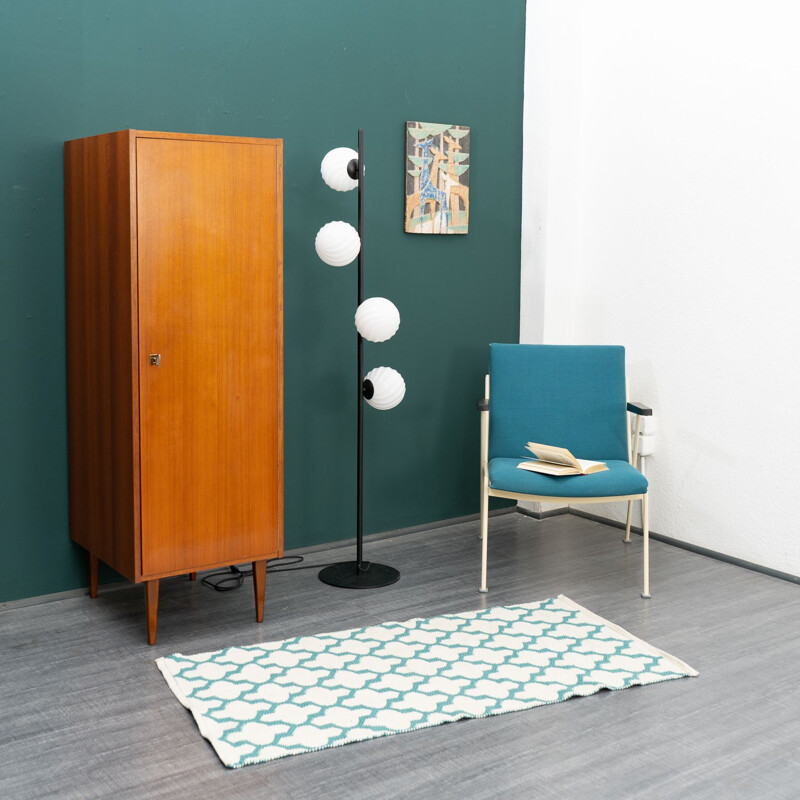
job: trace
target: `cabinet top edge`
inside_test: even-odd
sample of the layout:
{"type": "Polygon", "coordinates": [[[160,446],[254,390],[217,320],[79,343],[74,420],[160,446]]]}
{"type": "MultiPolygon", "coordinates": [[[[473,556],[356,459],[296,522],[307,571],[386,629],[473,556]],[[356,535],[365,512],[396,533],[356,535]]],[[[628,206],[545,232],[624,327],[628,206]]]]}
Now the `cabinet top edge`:
{"type": "Polygon", "coordinates": [[[284,139],[278,138],[267,138],[226,135],[200,134],[173,132],[154,131],[134,129],[125,129],[117,131],[109,132],[66,141],[65,144],[108,137],[116,137],[127,134],[130,139],[142,138],[201,141],[207,142],[240,143],[277,146],[282,145],[284,139]]]}

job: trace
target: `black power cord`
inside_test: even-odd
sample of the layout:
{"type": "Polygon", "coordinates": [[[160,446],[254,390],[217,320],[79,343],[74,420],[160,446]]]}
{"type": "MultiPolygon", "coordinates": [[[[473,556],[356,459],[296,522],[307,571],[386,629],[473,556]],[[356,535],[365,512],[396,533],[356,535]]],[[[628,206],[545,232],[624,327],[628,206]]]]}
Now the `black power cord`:
{"type": "MultiPolygon", "coordinates": [[[[232,564],[228,570],[211,573],[202,578],[201,583],[217,591],[231,591],[237,589],[242,585],[245,578],[252,575],[252,569],[242,570],[232,564]]],[[[267,562],[268,574],[279,572],[298,571],[304,569],[320,569],[330,564],[324,564],[297,566],[290,566],[300,564],[304,560],[302,556],[288,556],[290,557],[270,559],[267,562]],[[270,569],[270,565],[280,563],[279,567],[270,569]]]]}

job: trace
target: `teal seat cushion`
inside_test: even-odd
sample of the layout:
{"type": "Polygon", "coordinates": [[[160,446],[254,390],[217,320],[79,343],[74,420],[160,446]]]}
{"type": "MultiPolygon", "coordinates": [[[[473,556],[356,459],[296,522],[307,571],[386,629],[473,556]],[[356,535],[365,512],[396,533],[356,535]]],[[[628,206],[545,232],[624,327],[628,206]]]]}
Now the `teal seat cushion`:
{"type": "Polygon", "coordinates": [[[497,457],[489,461],[490,488],[509,492],[551,497],[611,497],[647,493],[648,481],[643,475],[626,461],[616,460],[607,461],[608,470],[588,475],[554,477],[517,468],[522,458],[507,458],[497,457]]]}

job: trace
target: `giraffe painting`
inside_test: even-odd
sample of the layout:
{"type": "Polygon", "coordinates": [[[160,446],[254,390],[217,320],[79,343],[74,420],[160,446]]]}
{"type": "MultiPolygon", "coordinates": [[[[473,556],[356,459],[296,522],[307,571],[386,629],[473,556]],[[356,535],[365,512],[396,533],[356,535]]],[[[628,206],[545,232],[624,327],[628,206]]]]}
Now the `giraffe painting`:
{"type": "Polygon", "coordinates": [[[469,218],[469,157],[470,127],[438,123],[408,122],[406,126],[406,188],[405,231],[409,233],[447,234],[467,233],[469,218]]]}
{"type": "Polygon", "coordinates": [[[408,223],[415,210],[419,212],[420,217],[424,217],[426,205],[429,209],[432,232],[437,232],[435,228],[437,215],[436,208],[438,203],[440,210],[439,218],[441,231],[442,219],[445,225],[447,221],[448,201],[446,192],[437,187],[439,165],[442,158],[441,152],[431,147],[433,140],[429,138],[425,141],[417,143],[417,147],[421,150],[423,164],[420,168],[419,191],[408,197],[406,203],[406,230],[408,230],[408,223]],[[433,163],[429,168],[431,152],[434,156],[433,163]]]}

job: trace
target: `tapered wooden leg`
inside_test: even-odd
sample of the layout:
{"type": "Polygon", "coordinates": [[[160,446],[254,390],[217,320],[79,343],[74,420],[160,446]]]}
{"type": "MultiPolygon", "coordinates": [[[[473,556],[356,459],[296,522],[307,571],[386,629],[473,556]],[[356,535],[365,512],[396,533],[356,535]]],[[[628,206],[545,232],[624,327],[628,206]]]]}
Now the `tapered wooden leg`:
{"type": "Polygon", "coordinates": [[[98,589],[98,577],[99,559],[91,553],[89,553],[89,594],[91,598],[96,598],[98,589]]]}
{"type": "Polygon", "coordinates": [[[256,621],[262,624],[264,616],[265,588],[266,576],[266,568],[267,564],[266,560],[259,561],[253,562],[252,561],[255,599],[256,621]]]}
{"type": "Polygon", "coordinates": [[[197,577],[197,572],[192,572],[188,574],[191,581],[195,581],[197,577]]]}
{"type": "Polygon", "coordinates": [[[146,590],[146,598],[147,618],[148,640],[148,645],[154,645],[156,642],[157,618],[159,590],[159,579],[153,579],[145,582],[146,590]]]}

